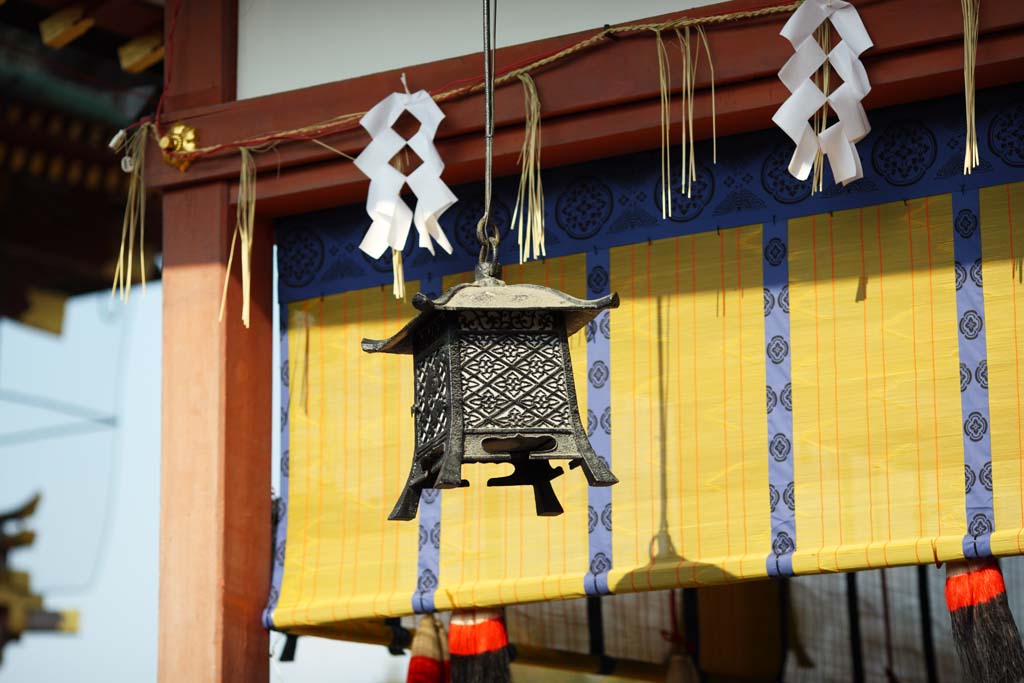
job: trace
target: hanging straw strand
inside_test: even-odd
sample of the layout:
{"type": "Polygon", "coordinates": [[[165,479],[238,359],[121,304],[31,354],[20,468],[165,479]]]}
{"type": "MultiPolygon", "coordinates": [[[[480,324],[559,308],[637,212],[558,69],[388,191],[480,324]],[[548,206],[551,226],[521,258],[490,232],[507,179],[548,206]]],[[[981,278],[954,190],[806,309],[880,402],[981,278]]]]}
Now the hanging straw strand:
{"type": "Polygon", "coordinates": [[[134,247],[137,231],[139,242],[139,267],[142,286],[144,293],[146,282],[146,263],[144,253],[146,199],[144,173],[147,138],[154,125],[147,123],[139,127],[128,139],[125,145],[125,159],[130,161],[128,196],[122,224],[122,237],[111,290],[111,297],[119,294],[122,301],[128,302],[132,281],[131,275],[134,247]]]}
{"type": "Polygon", "coordinates": [[[669,93],[670,71],[667,51],[660,30],[655,30],[659,77],[661,109],[661,196],[662,220],[666,219],[672,216],[670,167],[671,163],[670,140],[670,97],[669,93]]]}
{"type": "Polygon", "coordinates": [[[541,144],[540,135],[541,117],[540,102],[535,83],[529,74],[521,74],[519,78],[523,85],[526,114],[524,139],[519,159],[521,173],[516,202],[510,226],[517,230],[518,238],[520,263],[545,255],[544,224],[544,198],[541,180],[541,144]]]}
{"type": "Polygon", "coordinates": [[[966,127],[964,164],[963,173],[970,174],[972,170],[980,165],[980,160],[976,121],[975,82],[975,71],[979,24],[980,0],[961,0],[963,17],[965,108],[965,123],[966,127]]]}
{"type": "Polygon", "coordinates": [[[255,211],[255,189],[256,171],[251,149],[244,147],[240,149],[241,165],[236,213],[236,225],[229,251],[219,316],[219,320],[223,321],[236,243],[240,243],[240,258],[242,285],[242,321],[247,329],[250,324],[251,298],[251,258],[255,211]]]}

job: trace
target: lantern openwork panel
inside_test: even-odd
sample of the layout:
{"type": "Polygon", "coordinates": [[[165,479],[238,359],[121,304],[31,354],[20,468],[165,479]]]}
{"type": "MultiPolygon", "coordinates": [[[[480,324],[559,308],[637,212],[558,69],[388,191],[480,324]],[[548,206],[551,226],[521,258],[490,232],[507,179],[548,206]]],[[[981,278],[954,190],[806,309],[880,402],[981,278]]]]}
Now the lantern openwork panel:
{"type": "Polygon", "coordinates": [[[608,486],[618,481],[592,449],[580,419],[567,337],[578,331],[600,311],[618,305],[615,294],[594,301],[580,300],[550,288],[528,285],[508,285],[491,277],[451,288],[436,301],[418,294],[413,303],[422,312],[393,338],[382,341],[364,340],[363,350],[413,354],[414,360],[414,398],[415,450],[408,480],[390,519],[414,519],[421,493],[424,488],[456,488],[470,485],[460,474],[463,462],[512,463],[513,473],[488,480],[488,486],[532,485],[538,514],[546,516],[564,512],[549,482],[564,473],[549,461],[567,460],[571,468],[580,467],[591,486],[608,486]]]}

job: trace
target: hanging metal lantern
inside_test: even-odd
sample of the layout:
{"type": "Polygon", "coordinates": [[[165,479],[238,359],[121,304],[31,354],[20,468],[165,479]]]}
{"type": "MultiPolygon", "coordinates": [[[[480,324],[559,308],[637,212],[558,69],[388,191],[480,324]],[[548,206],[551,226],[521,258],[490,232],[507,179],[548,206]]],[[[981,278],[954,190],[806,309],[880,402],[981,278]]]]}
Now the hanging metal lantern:
{"type": "Polygon", "coordinates": [[[469,485],[460,472],[464,462],[513,463],[513,474],[488,480],[488,486],[532,485],[538,515],[551,516],[564,512],[549,482],[563,473],[562,467],[551,467],[549,460],[568,460],[570,468],[581,467],[591,486],[608,486],[618,482],[604,461],[595,454],[580,419],[567,340],[603,310],[619,306],[617,293],[595,300],[580,300],[557,290],[535,285],[508,285],[499,279],[501,267],[494,263],[481,263],[474,283],[455,285],[435,300],[417,293],[412,304],[422,312],[388,340],[362,340],[363,351],[410,354],[414,356],[414,394],[415,445],[411,470],[405,488],[388,519],[409,520],[416,516],[421,491],[426,488],[455,488],[469,485]]]}

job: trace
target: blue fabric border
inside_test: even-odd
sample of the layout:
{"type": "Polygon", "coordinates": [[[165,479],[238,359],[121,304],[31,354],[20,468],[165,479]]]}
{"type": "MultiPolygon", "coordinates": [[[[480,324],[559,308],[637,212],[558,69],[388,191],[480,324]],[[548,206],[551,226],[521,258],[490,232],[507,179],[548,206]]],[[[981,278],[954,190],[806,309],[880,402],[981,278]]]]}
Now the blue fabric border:
{"type": "Polygon", "coordinates": [[[991,445],[986,350],[985,318],[982,267],[982,232],[979,217],[979,196],[976,190],[953,193],[953,236],[955,268],[964,458],[965,493],[965,509],[968,532],[963,538],[963,550],[966,557],[985,557],[991,554],[990,536],[994,528],[991,445]]]}
{"type": "MultiPolygon", "coordinates": [[[[586,326],[587,352],[587,429],[590,442],[596,453],[610,468],[611,464],[611,438],[610,311],[604,311],[586,326]]],[[[608,573],[612,566],[612,487],[592,487],[588,487],[588,528],[589,558],[588,571],[584,578],[584,588],[588,596],[609,594],[608,573]]],[[[587,284],[589,297],[596,298],[610,293],[610,254],[606,251],[587,251],[587,284]]]]}
{"type": "Polygon", "coordinates": [[[765,561],[769,576],[793,576],[792,555],[796,548],[793,421],[792,414],[788,257],[788,223],[783,221],[764,224],[762,229],[763,255],[765,360],[766,370],[766,408],[768,439],[769,502],[771,513],[771,529],[772,549],[765,561]]]}
{"type": "MultiPolygon", "coordinates": [[[[785,170],[792,152],[792,142],[776,129],[719,139],[717,165],[712,165],[710,144],[697,144],[698,171],[690,198],[678,192],[679,178],[673,178],[673,218],[662,220],[659,202],[661,183],[657,150],[544,170],[545,216],[548,256],[555,257],[657,239],[758,223],[784,222],[788,218],[873,205],[1024,180],[1024,158],[1016,142],[1024,133],[1024,97],[1019,86],[978,92],[978,125],[982,165],[969,177],[961,174],[964,149],[963,96],[870,111],[873,132],[858,144],[865,177],[846,186],[833,184],[826,164],[825,192],[811,195],[811,181],[797,181],[785,170]]],[[[278,220],[277,233],[280,301],[288,302],[391,283],[391,257],[372,260],[358,250],[358,244],[370,221],[361,203],[278,220]]],[[[482,186],[477,183],[454,187],[459,200],[440,220],[453,245],[455,254],[432,257],[410,238],[404,258],[406,279],[438,283],[443,275],[472,271],[478,251],[474,230],[482,210],[482,186]]],[[[518,177],[496,179],[493,212],[497,225],[508,225],[515,199],[518,177]]],[[[516,240],[506,231],[499,251],[504,263],[518,260],[516,240]]]]}
{"type": "MultiPolygon", "coordinates": [[[[412,598],[412,608],[415,613],[431,613],[435,611],[435,595],[439,580],[439,564],[441,529],[441,513],[442,489],[425,489],[421,492],[418,516],[418,535],[417,582],[412,598]]],[[[421,282],[420,291],[431,298],[436,298],[440,293],[441,282],[432,278],[428,281],[421,282]]]]}
{"type": "Polygon", "coordinates": [[[290,462],[289,433],[290,379],[288,345],[288,305],[282,303],[279,308],[280,362],[280,483],[281,488],[277,526],[274,533],[275,545],[273,552],[271,586],[270,592],[262,620],[265,628],[274,629],[273,612],[278,603],[283,575],[287,529],[287,518],[289,495],[289,466],[290,462]]]}

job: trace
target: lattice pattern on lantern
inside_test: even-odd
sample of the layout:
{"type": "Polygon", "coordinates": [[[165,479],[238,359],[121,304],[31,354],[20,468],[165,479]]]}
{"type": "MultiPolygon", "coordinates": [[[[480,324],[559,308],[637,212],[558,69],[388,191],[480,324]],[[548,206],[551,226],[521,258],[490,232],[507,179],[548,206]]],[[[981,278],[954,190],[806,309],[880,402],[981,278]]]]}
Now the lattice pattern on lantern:
{"type": "Polygon", "coordinates": [[[861,101],[870,91],[870,83],[859,56],[873,44],[854,6],[843,0],[806,0],[787,22],[780,33],[792,43],[796,51],[779,72],[779,78],[792,93],[774,115],[773,120],[797,145],[789,165],[789,173],[803,181],[809,176],[819,152],[828,158],[835,181],[845,184],[863,177],[862,165],[855,144],[870,132],[870,126],[861,101]],[[826,96],[812,78],[827,61],[844,82],[826,96]],[[814,33],[826,20],[835,28],[842,40],[826,55],[814,33]],[[819,134],[807,121],[827,103],[839,119],[819,134]]]}

